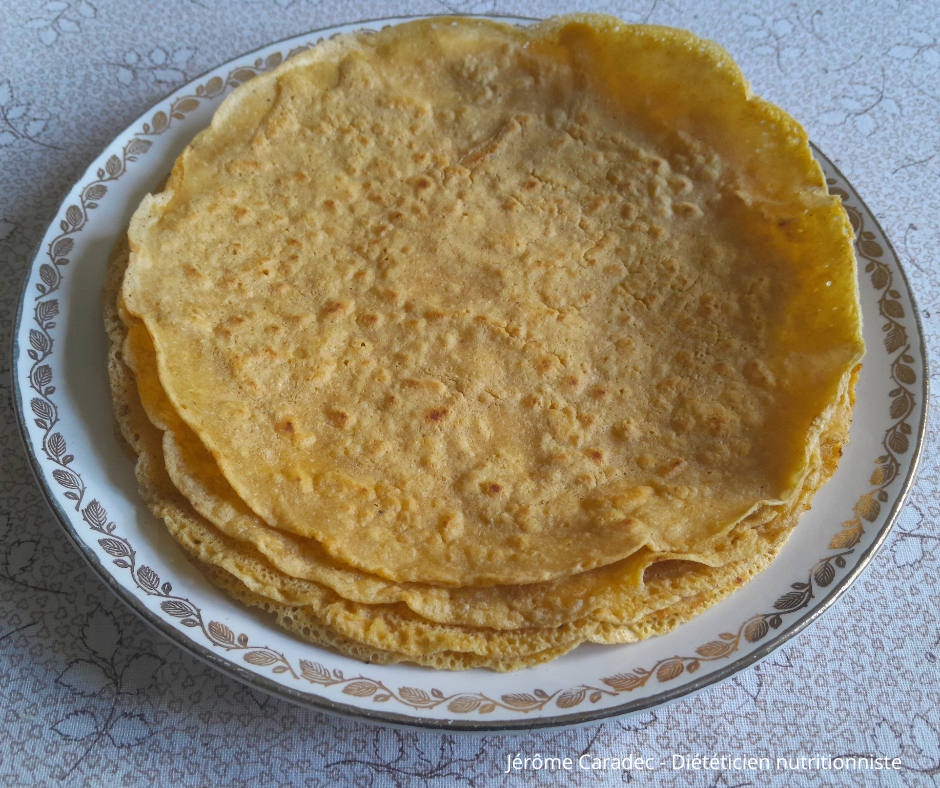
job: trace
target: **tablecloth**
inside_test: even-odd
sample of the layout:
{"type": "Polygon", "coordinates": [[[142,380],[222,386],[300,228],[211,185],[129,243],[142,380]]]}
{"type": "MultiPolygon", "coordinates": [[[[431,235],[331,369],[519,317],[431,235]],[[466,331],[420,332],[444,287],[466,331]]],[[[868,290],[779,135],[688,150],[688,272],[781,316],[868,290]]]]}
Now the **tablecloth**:
{"type": "Polygon", "coordinates": [[[461,736],[391,729],[311,712],[247,688],[184,654],[129,613],[100,583],[68,544],[33,480],[20,443],[11,399],[9,341],[22,274],[46,226],[69,188],[110,139],[168,91],[222,61],[272,41],[332,24],[417,13],[490,13],[536,16],[583,10],[613,13],[628,21],[684,27],[720,43],[736,58],[757,93],[789,110],[857,188],[895,244],[918,299],[934,370],[940,341],[940,6],[934,0],[879,0],[875,2],[630,0],[581,4],[549,1],[452,0],[325,2],[321,0],[125,0],[25,0],[0,3],[0,324],[5,407],[0,427],[0,784],[6,786],[387,786],[606,785],[637,781],[657,785],[937,785],[940,781],[940,547],[937,456],[940,421],[934,404],[919,477],[889,541],[862,577],[823,619],[754,668],[691,698],[630,718],[575,729],[504,737],[461,736]],[[729,761],[676,769],[674,756],[761,756],[793,759],[871,753],[901,759],[891,771],[838,771],[820,765],[758,773],[735,770],[729,761]],[[656,769],[526,769],[505,774],[509,758],[523,757],[640,757],[656,769]]]}

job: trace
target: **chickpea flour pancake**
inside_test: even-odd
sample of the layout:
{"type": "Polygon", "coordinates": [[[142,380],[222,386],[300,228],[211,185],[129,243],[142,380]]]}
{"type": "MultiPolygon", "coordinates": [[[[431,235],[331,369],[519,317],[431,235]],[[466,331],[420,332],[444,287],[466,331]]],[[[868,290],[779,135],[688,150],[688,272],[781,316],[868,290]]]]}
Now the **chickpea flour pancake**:
{"type": "Polygon", "coordinates": [[[326,42],[236,90],[179,159],[164,191],[144,199],[113,259],[106,303],[115,412],[135,453],[143,498],[214,581],[248,604],[263,606],[303,637],[373,661],[507,670],[551,659],[583,642],[623,643],[667,631],[730,593],[770,562],[816,491],[834,471],[850,422],[855,374],[863,351],[851,230],[838,199],[830,196],[800,125],[753,94],[726,52],[681,30],[623,24],[609,17],[577,15],[522,29],[482,20],[424,20],[326,42]]]}

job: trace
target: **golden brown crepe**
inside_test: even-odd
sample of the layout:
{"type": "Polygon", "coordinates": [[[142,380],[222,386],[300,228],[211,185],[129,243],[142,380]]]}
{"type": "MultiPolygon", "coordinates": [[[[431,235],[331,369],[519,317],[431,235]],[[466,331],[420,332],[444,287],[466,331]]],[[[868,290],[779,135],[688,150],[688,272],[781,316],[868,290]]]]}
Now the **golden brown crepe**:
{"type": "Polygon", "coordinates": [[[130,225],[131,256],[116,252],[109,298],[113,392],[121,426],[140,457],[138,471],[145,497],[188,551],[237,596],[275,611],[283,624],[324,643],[354,642],[396,658],[452,667],[483,663],[502,670],[548,659],[584,640],[623,642],[664,631],[727,594],[769,561],[836,462],[850,419],[852,374],[863,351],[850,226],[812,158],[802,129],[784,112],[753,96],[726,52],[683,31],[626,25],[607,17],[577,15],[523,30],[479,20],[435,19],[327,42],[235,91],[178,161],[165,192],[145,199],[130,225]]]}

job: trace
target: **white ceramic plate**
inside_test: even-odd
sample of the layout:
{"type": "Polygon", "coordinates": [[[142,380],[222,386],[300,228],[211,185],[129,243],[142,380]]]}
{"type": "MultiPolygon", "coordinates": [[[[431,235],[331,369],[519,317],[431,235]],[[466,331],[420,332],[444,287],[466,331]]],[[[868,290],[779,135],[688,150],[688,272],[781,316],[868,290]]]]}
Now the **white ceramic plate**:
{"type": "Polygon", "coordinates": [[[893,250],[869,210],[833,165],[817,151],[832,191],[841,195],[856,231],[867,354],[860,378],[850,444],[834,477],[819,493],[778,559],[743,590],[668,635],[626,646],[583,646],[552,663],[504,675],[482,670],[452,673],[409,666],[368,666],[300,641],[217,590],[198,573],[140,499],[130,461],[115,441],[106,368],[106,341],[99,303],[109,252],[140,200],[166,175],[178,155],[234,87],[327,36],[404,20],[390,19],[326,29],[271,45],[217,67],[165,98],[117,136],[80,179],[61,206],[31,264],[20,302],[14,339],[14,390],[23,438],[39,484],[71,540],[108,587],[145,620],[184,649],[238,679],[275,695],[322,710],[386,723],[453,730],[517,730],[574,725],[648,709],[722,681],[763,658],[819,617],[856,579],[884,541],[911,486],[924,436],[928,378],[922,331],[909,287],[893,250]]]}

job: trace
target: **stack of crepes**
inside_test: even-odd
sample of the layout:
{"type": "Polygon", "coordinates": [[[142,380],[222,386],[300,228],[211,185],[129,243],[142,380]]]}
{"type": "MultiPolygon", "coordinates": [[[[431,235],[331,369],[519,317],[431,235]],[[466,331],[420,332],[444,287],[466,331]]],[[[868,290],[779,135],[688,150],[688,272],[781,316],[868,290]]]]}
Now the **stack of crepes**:
{"type": "Polygon", "coordinates": [[[436,18],[329,40],[236,89],[179,159],[163,192],[144,198],[113,257],[106,298],[115,413],[135,453],[142,496],[211,580],[305,639],[372,662],[410,661],[434,667],[509,670],[553,659],[583,642],[624,643],[668,631],[741,586],[769,563],[838,461],[850,419],[854,379],[863,349],[851,229],[837,197],[830,197],[801,127],[784,112],[755,97],[726,51],[689,33],[586,15],[553,19],[527,29],[475,19],[436,18]]]}

